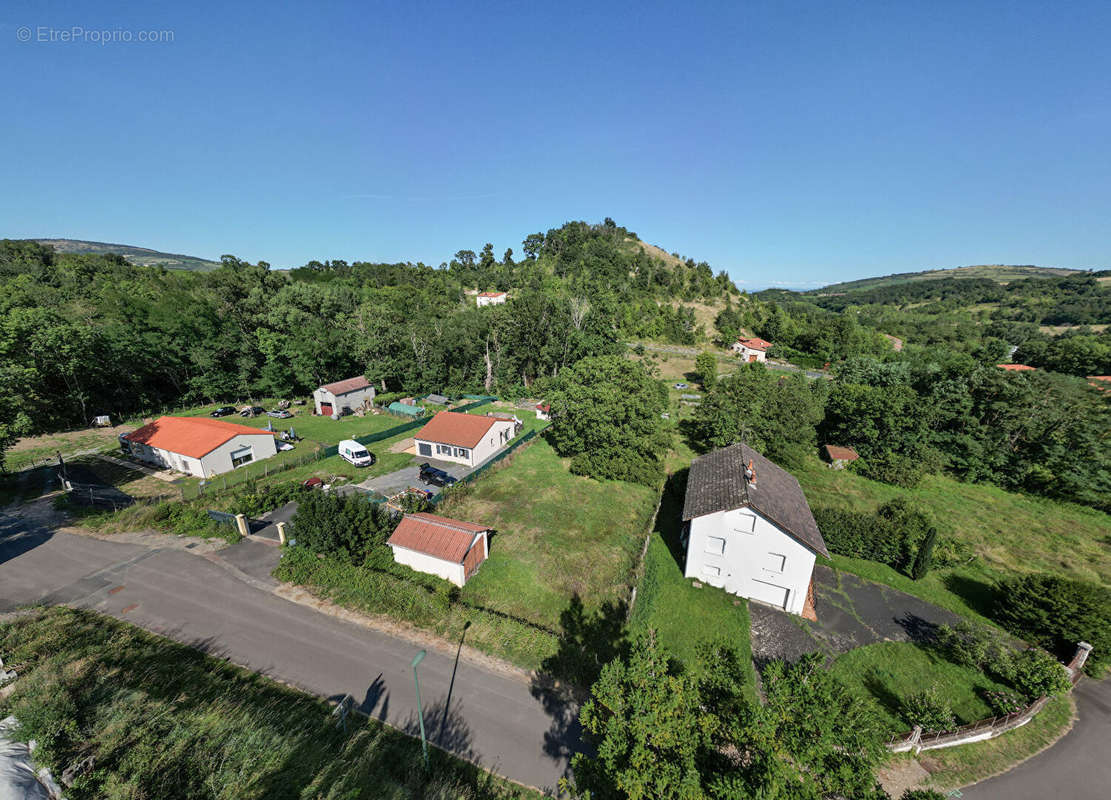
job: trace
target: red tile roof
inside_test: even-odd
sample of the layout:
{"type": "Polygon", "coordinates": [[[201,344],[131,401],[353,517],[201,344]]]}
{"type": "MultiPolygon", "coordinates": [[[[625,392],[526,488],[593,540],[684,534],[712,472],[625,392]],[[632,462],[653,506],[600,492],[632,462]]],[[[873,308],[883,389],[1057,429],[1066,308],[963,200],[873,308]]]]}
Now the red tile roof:
{"type": "Polygon", "coordinates": [[[462,563],[476,536],[484,531],[490,530],[489,527],[443,517],[426,513],[406,514],[386,543],[418,552],[453,563],[462,563]]]}
{"type": "Polygon", "coordinates": [[[826,444],[823,447],[829,460],[846,460],[850,461],[858,459],[859,455],[852,448],[826,444]]]}
{"type": "Polygon", "coordinates": [[[546,403],[539,403],[536,405],[536,409],[544,413],[548,413],[550,410],[550,404],[546,403]]]}
{"type": "Polygon", "coordinates": [[[370,382],[363,376],[356,377],[324,385],[320,387],[334,395],[340,395],[370,387],[370,382]]]}
{"type": "Polygon", "coordinates": [[[182,417],[164,416],[123,437],[128,440],[189,457],[200,458],[238,435],[271,435],[267,430],[205,417],[182,417]]]}
{"type": "Polygon", "coordinates": [[[750,349],[761,350],[766,350],[772,346],[772,343],[762,339],[754,337],[755,338],[739,339],[737,343],[742,345],[750,349]]]}
{"type": "Polygon", "coordinates": [[[505,296],[507,292],[482,292],[477,296],[484,297],[496,297],[505,296]]]}
{"type": "Polygon", "coordinates": [[[496,422],[503,421],[496,418],[457,412],[440,411],[413,437],[422,440],[453,445],[459,447],[473,448],[496,422]]]}
{"type": "Polygon", "coordinates": [[[1100,381],[1107,382],[1111,382],[1111,374],[1106,376],[1088,376],[1088,380],[1100,381]]]}
{"type": "Polygon", "coordinates": [[[998,364],[997,366],[1002,369],[1009,371],[1032,371],[1036,368],[1027,365],[1019,364],[998,364]]]}

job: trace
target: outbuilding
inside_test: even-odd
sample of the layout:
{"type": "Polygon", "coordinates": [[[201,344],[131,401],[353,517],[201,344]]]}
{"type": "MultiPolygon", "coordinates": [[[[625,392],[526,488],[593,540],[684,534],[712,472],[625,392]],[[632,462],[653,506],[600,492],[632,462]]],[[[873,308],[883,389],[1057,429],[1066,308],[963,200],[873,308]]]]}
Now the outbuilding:
{"type": "Polygon", "coordinates": [[[476,302],[478,307],[483,307],[493,305],[504,304],[507,300],[508,296],[506,292],[494,292],[486,291],[479,293],[476,297],[476,302]]]}
{"type": "Polygon", "coordinates": [[[827,444],[822,446],[822,454],[824,459],[832,469],[842,469],[850,463],[858,459],[859,455],[853,448],[827,444]]]}
{"type": "Polygon", "coordinates": [[[517,423],[514,419],[504,419],[442,410],[436,414],[414,437],[418,457],[432,458],[472,466],[476,466],[503,449],[514,436],[517,423]]]}
{"type": "Polygon", "coordinates": [[[252,427],[207,417],[182,417],[164,416],[134,431],[120,437],[121,445],[134,456],[150,463],[198,477],[207,478],[234,470],[238,467],[275,455],[278,451],[273,433],[252,427]]]}
{"type": "Polygon", "coordinates": [[[687,529],[685,576],[794,614],[812,616],[814,607],[808,601],[816,555],[830,556],[798,481],[793,476],[743,443],[712,451],[694,460],[690,468],[682,517],[687,529]]]}
{"type": "Polygon", "coordinates": [[[321,386],[313,392],[316,414],[326,416],[342,415],[366,408],[373,403],[375,396],[375,389],[365,377],[361,375],[321,386]]]}
{"type": "Polygon", "coordinates": [[[550,404],[544,402],[540,402],[535,407],[535,412],[537,420],[544,421],[550,421],[550,404]]]}
{"type": "Polygon", "coordinates": [[[767,350],[771,348],[772,343],[759,338],[748,338],[744,339],[739,339],[732,345],[731,349],[736,353],[746,362],[765,362],[767,357],[767,350]]]}
{"type": "Polygon", "coordinates": [[[395,562],[406,565],[417,571],[435,575],[462,587],[489,555],[489,527],[426,513],[411,513],[405,515],[387,542],[392,549],[395,562]]]}

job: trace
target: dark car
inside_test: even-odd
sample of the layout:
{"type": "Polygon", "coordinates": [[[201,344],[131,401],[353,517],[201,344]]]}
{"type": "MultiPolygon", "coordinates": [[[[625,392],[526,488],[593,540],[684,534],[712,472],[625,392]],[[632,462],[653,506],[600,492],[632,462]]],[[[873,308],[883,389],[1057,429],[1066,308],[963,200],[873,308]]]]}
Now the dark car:
{"type": "Polygon", "coordinates": [[[286,418],[290,418],[294,415],[292,413],[286,410],[282,409],[271,410],[266,414],[271,417],[284,419],[286,418]]]}
{"type": "Polygon", "coordinates": [[[429,485],[434,485],[446,488],[457,483],[457,479],[445,471],[431,466],[427,462],[419,466],[419,477],[422,482],[429,485]]]}
{"type": "Polygon", "coordinates": [[[241,417],[253,417],[264,413],[266,409],[256,406],[244,407],[239,413],[241,417]]]}
{"type": "Polygon", "coordinates": [[[210,415],[212,417],[221,417],[231,415],[236,413],[236,408],[229,406],[222,406],[212,411],[210,415]]]}

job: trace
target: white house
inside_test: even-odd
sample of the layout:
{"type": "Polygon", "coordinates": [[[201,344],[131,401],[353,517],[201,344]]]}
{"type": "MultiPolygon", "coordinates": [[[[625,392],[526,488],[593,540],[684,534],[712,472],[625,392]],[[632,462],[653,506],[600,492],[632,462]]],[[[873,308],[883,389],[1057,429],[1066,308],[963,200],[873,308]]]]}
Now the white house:
{"type": "Polygon", "coordinates": [[[442,411],[436,414],[423,428],[414,435],[414,439],[418,456],[453,462],[471,466],[478,465],[502,449],[513,438],[517,422],[512,419],[481,416],[458,412],[442,411]]]}
{"type": "Polygon", "coordinates": [[[747,362],[766,362],[767,351],[773,344],[760,338],[748,338],[746,339],[738,339],[731,347],[732,351],[740,355],[743,360],[747,362]]]}
{"type": "Polygon", "coordinates": [[[405,514],[387,543],[392,549],[395,562],[406,565],[417,571],[435,575],[462,587],[489,555],[489,527],[426,513],[405,514]]]}
{"type": "Polygon", "coordinates": [[[363,375],[321,386],[313,392],[316,414],[330,416],[337,414],[342,415],[365,407],[367,403],[372,403],[375,396],[375,389],[363,375]]]}
{"type": "Polygon", "coordinates": [[[476,302],[478,307],[482,307],[492,305],[504,304],[507,299],[507,292],[479,292],[476,297],[476,302]]]}
{"type": "Polygon", "coordinates": [[[205,417],[180,417],[164,416],[120,438],[121,442],[132,455],[154,464],[203,478],[207,478],[230,471],[240,466],[275,455],[278,447],[271,432],[248,426],[205,417]]]}
{"type": "Polygon", "coordinates": [[[690,467],[682,519],[688,525],[685,576],[795,614],[813,613],[813,608],[806,609],[816,555],[830,556],[797,479],[746,445],[737,444],[697,457],[690,467]]]}
{"type": "Polygon", "coordinates": [[[544,421],[550,421],[550,404],[543,402],[539,402],[535,408],[535,412],[537,420],[544,421]]]}

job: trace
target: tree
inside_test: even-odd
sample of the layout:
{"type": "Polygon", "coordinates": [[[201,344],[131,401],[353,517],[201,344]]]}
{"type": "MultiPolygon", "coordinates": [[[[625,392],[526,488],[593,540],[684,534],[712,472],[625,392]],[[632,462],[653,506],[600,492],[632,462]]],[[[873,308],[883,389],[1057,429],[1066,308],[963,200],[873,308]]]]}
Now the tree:
{"type": "Polygon", "coordinates": [[[662,456],[668,444],[661,417],[666,405],[666,392],[660,383],[652,379],[643,365],[621,356],[586,357],[560,373],[549,395],[553,421],[548,434],[553,445],[561,455],[570,457],[572,472],[602,479],[616,479],[655,485],[662,475],[662,456]]]}
{"type": "Polygon", "coordinates": [[[695,364],[695,370],[699,376],[702,387],[706,390],[712,389],[716,382],[717,378],[717,358],[711,353],[707,352],[703,352],[696,357],[695,364]]]}
{"type": "Polygon", "coordinates": [[[937,537],[937,529],[931,526],[925,538],[919,546],[911,571],[911,577],[915,580],[919,580],[926,576],[932,564],[932,559],[937,537]]]}

